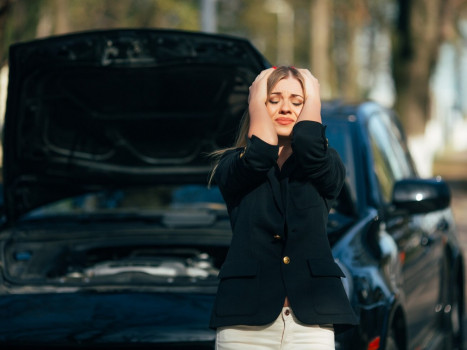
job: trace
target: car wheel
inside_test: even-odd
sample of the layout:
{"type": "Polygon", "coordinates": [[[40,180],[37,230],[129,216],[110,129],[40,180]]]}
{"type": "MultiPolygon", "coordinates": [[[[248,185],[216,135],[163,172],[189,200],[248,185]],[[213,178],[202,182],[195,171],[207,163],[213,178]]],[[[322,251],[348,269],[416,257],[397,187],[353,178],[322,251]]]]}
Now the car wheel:
{"type": "Polygon", "coordinates": [[[451,289],[450,296],[450,303],[446,306],[445,311],[447,314],[447,333],[445,347],[446,350],[460,350],[464,349],[463,342],[463,334],[464,322],[463,318],[464,316],[462,310],[459,289],[456,285],[455,287],[451,289]]]}
{"type": "Polygon", "coordinates": [[[397,341],[396,343],[395,337],[393,332],[391,331],[388,335],[386,339],[386,345],[385,350],[398,350],[397,341]]]}

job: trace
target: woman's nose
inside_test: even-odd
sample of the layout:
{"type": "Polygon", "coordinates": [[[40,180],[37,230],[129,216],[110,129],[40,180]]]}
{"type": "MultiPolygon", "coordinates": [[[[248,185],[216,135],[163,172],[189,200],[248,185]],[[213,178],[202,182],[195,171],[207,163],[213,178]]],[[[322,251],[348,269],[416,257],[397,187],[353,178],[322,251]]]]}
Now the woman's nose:
{"type": "Polygon", "coordinates": [[[283,102],[281,106],[281,112],[284,113],[289,113],[291,112],[290,103],[290,102],[286,100],[284,101],[283,102]]]}

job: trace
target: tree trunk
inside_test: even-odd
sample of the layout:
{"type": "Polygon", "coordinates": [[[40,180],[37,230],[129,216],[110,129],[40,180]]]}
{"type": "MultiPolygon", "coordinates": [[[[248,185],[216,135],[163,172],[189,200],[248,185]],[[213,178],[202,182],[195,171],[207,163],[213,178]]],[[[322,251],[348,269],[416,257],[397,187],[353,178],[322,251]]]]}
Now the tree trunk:
{"type": "Polygon", "coordinates": [[[59,0],[55,0],[54,2],[54,6],[56,11],[55,24],[55,28],[54,33],[57,34],[62,34],[70,32],[70,24],[69,17],[70,13],[69,9],[69,5],[68,1],[59,0]]]}
{"type": "Polygon", "coordinates": [[[397,96],[395,106],[408,135],[414,136],[424,134],[426,122],[429,120],[431,107],[429,82],[438,57],[438,50],[441,42],[442,32],[441,22],[444,10],[449,0],[399,0],[399,14],[398,25],[393,39],[393,72],[397,96]]]}
{"type": "Polygon", "coordinates": [[[332,2],[328,0],[312,0],[310,4],[310,34],[311,42],[309,55],[311,71],[315,77],[320,81],[321,97],[327,99],[332,98],[333,94],[332,93],[331,71],[332,67],[331,53],[332,21],[332,2]]]}
{"type": "Polygon", "coordinates": [[[356,44],[357,36],[365,26],[369,19],[369,15],[367,6],[364,0],[334,0],[333,14],[334,20],[334,30],[333,37],[335,41],[334,46],[335,55],[334,53],[336,74],[335,83],[338,87],[338,91],[337,95],[347,100],[357,100],[361,98],[362,92],[358,81],[359,63],[357,60],[357,49],[356,44]]]}
{"type": "Polygon", "coordinates": [[[5,32],[7,15],[10,9],[11,1],[12,0],[0,0],[0,69],[5,63],[6,59],[6,55],[3,51],[7,48],[4,46],[5,40],[5,32]]]}
{"type": "Polygon", "coordinates": [[[347,30],[346,51],[348,56],[342,83],[341,84],[342,94],[345,100],[355,100],[359,99],[361,95],[359,86],[357,78],[358,73],[358,69],[356,57],[356,43],[355,43],[358,32],[358,26],[356,22],[350,18],[349,18],[347,22],[347,30]]]}

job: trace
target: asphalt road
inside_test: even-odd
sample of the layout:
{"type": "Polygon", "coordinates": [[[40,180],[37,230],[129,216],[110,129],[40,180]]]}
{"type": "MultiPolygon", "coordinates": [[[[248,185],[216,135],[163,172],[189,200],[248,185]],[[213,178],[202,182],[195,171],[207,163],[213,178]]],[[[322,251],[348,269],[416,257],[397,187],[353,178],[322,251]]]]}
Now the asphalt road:
{"type": "MultiPolygon", "coordinates": [[[[464,263],[467,264],[467,180],[463,181],[451,182],[450,184],[452,196],[452,205],[456,222],[457,229],[460,242],[464,252],[465,259],[464,263]]],[[[465,327],[464,334],[467,335],[467,316],[465,322],[465,327]]],[[[464,346],[467,350],[467,338],[464,346]]],[[[467,281],[467,272],[465,281],[467,281]]]]}

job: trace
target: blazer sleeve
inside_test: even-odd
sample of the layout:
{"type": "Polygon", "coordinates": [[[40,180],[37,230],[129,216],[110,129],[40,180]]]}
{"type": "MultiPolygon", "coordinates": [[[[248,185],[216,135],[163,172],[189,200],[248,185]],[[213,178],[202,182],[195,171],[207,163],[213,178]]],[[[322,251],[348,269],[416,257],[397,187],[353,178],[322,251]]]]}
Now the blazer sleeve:
{"type": "Polygon", "coordinates": [[[310,180],[316,187],[322,196],[330,200],[336,199],[344,183],[345,177],[345,167],[340,157],[335,149],[328,147],[328,142],[325,133],[326,126],[314,121],[300,121],[295,125],[293,130],[292,145],[293,151],[300,165],[304,172],[306,178],[310,180]]]}
{"type": "Polygon", "coordinates": [[[270,145],[254,135],[247,140],[247,147],[226,152],[220,159],[214,174],[214,179],[226,201],[230,198],[243,194],[253,188],[266,179],[267,173],[277,162],[279,146],[275,145],[270,145]]]}

